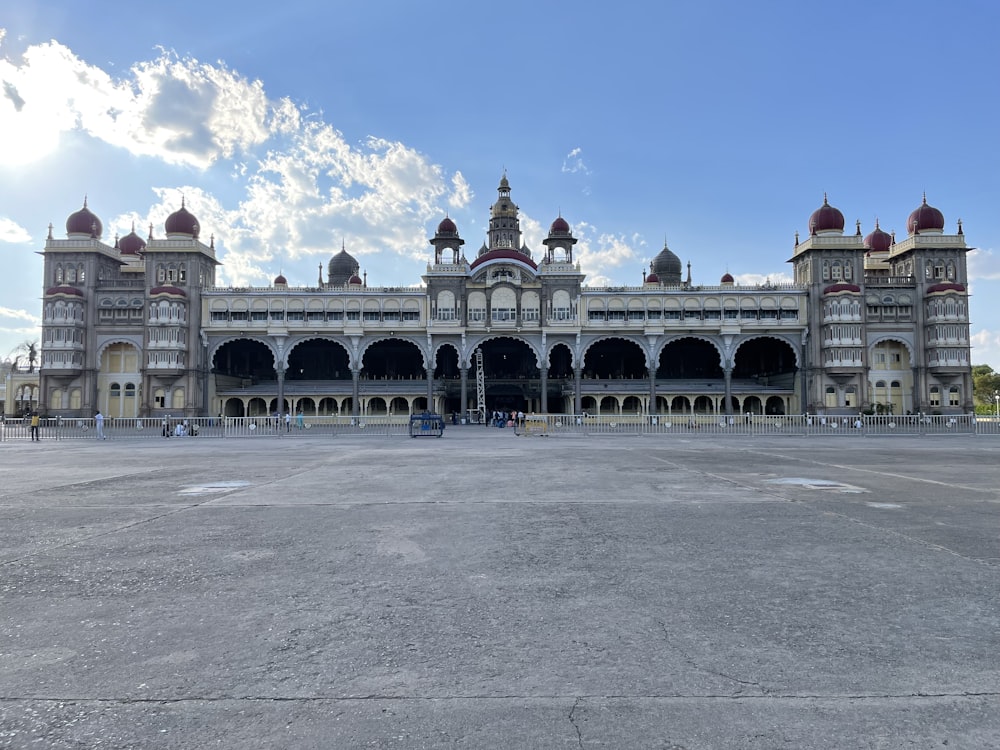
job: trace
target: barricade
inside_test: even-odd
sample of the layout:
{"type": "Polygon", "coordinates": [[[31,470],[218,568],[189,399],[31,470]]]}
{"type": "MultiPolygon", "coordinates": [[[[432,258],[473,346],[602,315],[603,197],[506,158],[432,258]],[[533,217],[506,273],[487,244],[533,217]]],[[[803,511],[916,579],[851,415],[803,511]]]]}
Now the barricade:
{"type": "MultiPolygon", "coordinates": [[[[583,414],[529,414],[513,430],[520,436],[586,437],[591,436],[657,436],[682,435],[689,438],[700,436],[824,436],[857,437],[894,436],[1000,435],[1000,417],[977,415],[771,415],[645,414],[595,415],[583,414]]],[[[172,438],[273,438],[390,437],[411,435],[411,415],[378,415],[374,416],[331,416],[293,417],[291,421],[274,417],[196,417],[104,418],[104,434],[107,440],[142,440],[172,438]]],[[[39,435],[42,441],[97,439],[95,418],[50,417],[40,419],[39,435]]],[[[0,425],[0,442],[30,441],[30,418],[7,418],[0,425]]]]}

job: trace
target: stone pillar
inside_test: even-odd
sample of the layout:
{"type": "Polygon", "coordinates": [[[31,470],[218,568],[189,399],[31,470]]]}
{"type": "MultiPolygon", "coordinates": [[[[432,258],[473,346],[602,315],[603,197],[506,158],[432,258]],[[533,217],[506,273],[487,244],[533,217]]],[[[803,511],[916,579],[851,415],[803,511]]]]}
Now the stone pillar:
{"type": "Polygon", "coordinates": [[[582,411],[582,367],[574,367],[574,414],[580,414],[582,411]]]}
{"type": "Polygon", "coordinates": [[[426,370],[427,376],[427,410],[431,412],[435,412],[433,400],[433,386],[434,380],[432,367],[426,370]]]}
{"type": "Polygon", "coordinates": [[[647,410],[648,414],[653,415],[657,413],[657,406],[655,382],[655,371],[649,371],[649,400],[647,410]]]}
{"type": "Polygon", "coordinates": [[[541,413],[548,413],[547,386],[547,378],[548,368],[543,366],[540,370],[540,386],[541,390],[540,407],[541,413]]]}
{"type": "Polygon", "coordinates": [[[732,389],[731,385],[732,373],[732,368],[728,367],[724,369],[724,398],[725,400],[723,413],[727,416],[732,416],[732,389]]]}
{"type": "Polygon", "coordinates": [[[360,388],[359,384],[360,376],[360,368],[352,369],[352,416],[356,418],[360,416],[360,388]]]}
{"type": "Polygon", "coordinates": [[[468,368],[464,366],[460,366],[460,419],[466,419],[468,411],[468,397],[467,393],[468,377],[468,368]]]}
{"type": "Polygon", "coordinates": [[[283,405],[284,397],[284,386],[285,370],[283,367],[279,367],[276,372],[277,374],[277,402],[276,409],[281,417],[284,411],[283,405]]]}

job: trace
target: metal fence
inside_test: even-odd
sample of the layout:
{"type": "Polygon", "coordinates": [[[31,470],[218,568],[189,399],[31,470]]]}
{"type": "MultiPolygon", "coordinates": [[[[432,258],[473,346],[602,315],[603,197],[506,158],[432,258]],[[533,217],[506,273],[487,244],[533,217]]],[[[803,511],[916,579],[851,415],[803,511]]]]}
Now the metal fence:
{"type": "MultiPolygon", "coordinates": [[[[341,435],[370,436],[405,436],[409,434],[409,415],[350,417],[325,416],[294,418],[290,421],[272,417],[197,417],[164,419],[160,418],[104,418],[103,437],[108,440],[139,440],[194,437],[209,438],[284,438],[331,437],[341,435]]],[[[99,439],[97,424],[94,418],[49,418],[40,420],[39,435],[40,440],[60,440],[99,439]]],[[[0,441],[30,440],[30,418],[22,419],[8,419],[0,425],[0,441]]]]}
{"type": "MultiPolygon", "coordinates": [[[[531,414],[507,428],[519,436],[676,435],[691,437],[702,435],[738,435],[839,436],[846,437],[887,436],[1000,435],[1000,418],[980,415],[892,415],[850,416],[786,415],[774,416],[752,415],[715,416],[699,414],[687,415],[605,415],[531,414]]],[[[380,415],[359,417],[337,416],[294,417],[289,421],[282,418],[266,417],[110,418],[104,418],[103,437],[108,440],[140,440],[184,438],[298,439],[346,436],[359,437],[404,437],[410,435],[410,415],[380,415]]],[[[46,418],[39,421],[40,440],[95,440],[99,438],[95,418],[46,418]]],[[[30,419],[13,418],[0,423],[0,442],[30,440],[30,419]]],[[[457,433],[498,429],[484,423],[463,427],[457,433]]]]}
{"type": "Polygon", "coordinates": [[[1000,419],[972,415],[909,415],[896,417],[888,415],[835,416],[815,415],[782,415],[768,416],[751,414],[726,416],[694,414],[690,415],[582,415],[529,415],[513,426],[519,435],[686,435],[748,435],[837,436],[850,437],[882,435],[946,435],[951,434],[984,435],[1000,435],[1000,419]]]}

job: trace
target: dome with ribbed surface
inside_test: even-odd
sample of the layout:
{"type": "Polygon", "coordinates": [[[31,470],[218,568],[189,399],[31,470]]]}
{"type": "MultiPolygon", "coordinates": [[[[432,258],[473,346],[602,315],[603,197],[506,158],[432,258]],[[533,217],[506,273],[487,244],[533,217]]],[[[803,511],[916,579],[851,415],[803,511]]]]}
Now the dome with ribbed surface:
{"type": "Polygon", "coordinates": [[[200,232],[200,228],[196,217],[187,210],[184,204],[184,200],[182,197],[182,204],[181,208],[168,216],[165,222],[164,228],[168,238],[172,235],[179,235],[197,238],[200,232]]]}
{"type": "Polygon", "coordinates": [[[651,262],[651,272],[659,277],[660,283],[669,284],[677,284],[681,283],[682,277],[682,264],[678,256],[672,252],[666,244],[661,251],[651,262]]]}
{"type": "Polygon", "coordinates": [[[120,239],[117,245],[119,250],[122,255],[139,255],[144,251],[147,243],[135,232],[134,224],[133,223],[132,231],[120,239]]]}
{"type": "Polygon", "coordinates": [[[863,243],[865,248],[874,252],[885,252],[889,250],[892,244],[892,235],[880,229],[878,219],[876,219],[874,230],[864,238],[863,243]]]}
{"type": "Polygon", "coordinates": [[[823,205],[812,213],[809,219],[809,228],[810,234],[835,233],[842,233],[844,228],[845,222],[843,214],[836,208],[829,204],[825,193],[823,205]]]}
{"type": "Polygon", "coordinates": [[[68,217],[66,223],[66,231],[68,236],[82,236],[100,238],[103,231],[101,220],[94,214],[89,209],[87,205],[87,199],[85,198],[81,209],[68,217]]]}
{"type": "Polygon", "coordinates": [[[945,220],[942,212],[936,208],[928,204],[925,194],[921,205],[910,214],[907,221],[907,230],[909,234],[929,232],[934,233],[939,233],[943,231],[945,224],[945,220]]]}
{"type": "Polygon", "coordinates": [[[359,265],[355,258],[347,252],[343,244],[341,251],[332,257],[328,265],[328,283],[333,286],[342,286],[349,283],[351,278],[358,275],[359,269],[359,265]]]}

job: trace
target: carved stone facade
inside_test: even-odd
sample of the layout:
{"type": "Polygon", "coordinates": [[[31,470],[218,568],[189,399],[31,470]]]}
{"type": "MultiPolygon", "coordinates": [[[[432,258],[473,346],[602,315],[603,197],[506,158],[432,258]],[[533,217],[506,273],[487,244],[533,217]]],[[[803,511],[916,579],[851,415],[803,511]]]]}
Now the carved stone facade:
{"type": "Polygon", "coordinates": [[[843,215],[827,202],[810,217],[809,238],[795,243],[793,284],[738,285],[728,273],[715,285],[695,285],[675,254],[665,246],[637,286],[589,288],[573,254],[577,241],[563,216],[555,218],[537,256],[523,242],[517,206],[505,175],[491,210],[486,240],[470,260],[455,222],[445,216],[430,241],[432,252],[420,287],[370,287],[356,260],[342,247],[313,287],[290,287],[280,274],[269,287],[239,288],[215,286],[215,243],[203,244],[197,220],[183,206],[166,220],[164,239],[130,234],[104,244],[100,220],[85,206],[67,219],[67,238],[45,241],[40,405],[49,415],[88,416],[98,409],[110,417],[227,415],[254,416],[281,412],[348,415],[407,414],[427,409],[470,416],[484,410],[608,414],[856,413],[862,410],[954,413],[971,411],[972,392],[964,234],[945,235],[943,215],[925,202],[910,217],[908,238],[899,242],[877,227],[867,236],[843,234],[843,215]]]}

